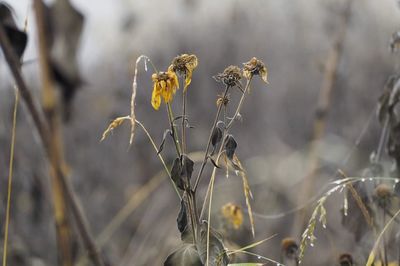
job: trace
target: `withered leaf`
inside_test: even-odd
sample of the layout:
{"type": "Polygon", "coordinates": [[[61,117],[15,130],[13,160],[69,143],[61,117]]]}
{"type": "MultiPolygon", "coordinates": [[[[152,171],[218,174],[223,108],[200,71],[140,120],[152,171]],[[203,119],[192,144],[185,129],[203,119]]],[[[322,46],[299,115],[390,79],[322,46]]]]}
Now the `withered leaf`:
{"type": "Polygon", "coordinates": [[[186,243],[182,245],[176,250],[168,256],[164,263],[164,266],[201,266],[203,265],[201,261],[195,245],[186,243]]]}
{"type": "Polygon", "coordinates": [[[181,232],[179,233],[183,233],[187,226],[187,221],[188,223],[187,217],[187,213],[185,204],[183,198],[181,201],[181,205],[179,213],[177,218],[177,222],[178,230],[181,232]]]}
{"type": "Polygon", "coordinates": [[[184,155],[183,154],[182,158],[184,162],[183,165],[185,167],[183,167],[181,175],[187,177],[190,181],[193,171],[194,163],[188,156],[184,155]]]}
{"type": "Polygon", "coordinates": [[[64,119],[67,120],[70,118],[70,112],[71,104],[77,90],[83,83],[82,79],[79,72],[77,60],[77,53],[81,35],[83,28],[84,18],[83,14],[76,9],[70,2],[69,0],[56,0],[53,5],[46,9],[46,26],[49,44],[50,54],[50,62],[53,74],[54,77],[62,91],[62,95],[64,106],[64,119]]]}
{"type": "Polygon", "coordinates": [[[208,158],[209,158],[211,162],[214,166],[215,167],[220,169],[221,167],[217,165],[217,164],[213,158],[209,156],[208,158]]]}
{"type": "MultiPolygon", "coordinates": [[[[223,245],[222,238],[213,228],[210,228],[209,247],[209,266],[225,265],[223,266],[228,265],[228,258],[226,254],[225,249],[223,245]]],[[[207,257],[207,233],[208,225],[206,221],[203,221],[201,225],[200,224],[199,236],[197,240],[197,244],[196,246],[202,263],[205,264],[207,257]]]]}
{"type": "Polygon", "coordinates": [[[227,157],[231,160],[233,159],[233,156],[237,147],[237,144],[235,140],[232,135],[228,135],[226,140],[225,143],[225,148],[227,157]]]}
{"type": "Polygon", "coordinates": [[[26,47],[28,38],[26,33],[23,31],[19,30],[14,20],[11,7],[6,4],[2,2],[0,2],[0,22],[3,26],[5,30],[7,36],[15,52],[19,59],[21,59],[26,47]]]}
{"type": "Polygon", "coordinates": [[[176,158],[173,163],[173,165],[171,169],[171,177],[177,187],[183,190],[184,189],[184,185],[183,181],[181,177],[182,169],[181,161],[180,158],[176,158]]]}
{"type": "Polygon", "coordinates": [[[215,146],[221,141],[222,137],[223,134],[221,129],[219,127],[215,127],[215,129],[213,131],[211,141],[212,145],[215,146]]]}
{"type": "Polygon", "coordinates": [[[172,130],[168,129],[164,131],[163,138],[161,143],[158,149],[157,155],[161,153],[164,147],[165,141],[166,141],[166,137],[169,135],[172,136],[172,130]]]}

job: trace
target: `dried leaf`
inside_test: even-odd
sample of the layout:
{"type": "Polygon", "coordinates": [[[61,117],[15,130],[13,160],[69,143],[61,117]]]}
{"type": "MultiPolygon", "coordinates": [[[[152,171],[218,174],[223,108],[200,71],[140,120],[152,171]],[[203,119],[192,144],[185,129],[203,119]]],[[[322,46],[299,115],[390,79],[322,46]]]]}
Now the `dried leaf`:
{"type": "MultiPolygon", "coordinates": [[[[210,228],[209,251],[209,266],[223,266],[228,265],[228,258],[225,249],[223,245],[222,238],[213,228],[210,228]]],[[[202,263],[205,264],[207,259],[207,233],[208,225],[206,221],[203,221],[200,227],[199,237],[197,241],[197,245],[196,246],[202,263]]]]}
{"type": "Polygon", "coordinates": [[[108,127],[103,133],[102,137],[100,141],[103,141],[114,129],[118,127],[126,120],[130,120],[130,117],[128,116],[124,116],[126,117],[119,117],[115,119],[110,123],[108,127]]]}
{"type": "Polygon", "coordinates": [[[179,233],[183,233],[187,227],[187,221],[188,223],[186,207],[184,202],[182,198],[181,203],[181,205],[179,213],[177,218],[177,222],[178,230],[181,232],[179,233]]]}
{"type": "Polygon", "coordinates": [[[28,38],[26,33],[23,31],[19,30],[16,24],[12,12],[13,14],[11,7],[6,4],[2,2],[0,2],[0,22],[3,26],[5,30],[7,36],[15,52],[19,59],[21,59],[26,47],[28,38]]]}
{"type": "Polygon", "coordinates": [[[184,163],[183,164],[184,167],[183,167],[181,175],[187,177],[190,181],[193,171],[194,163],[188,156],[184,155],[183,158],[184,163]]]}
{"type": "Polygon", "coordinates": [[[182,167],[180,158],[176,158],[173,163],[173,165],[171,171],[171,177],[177,187],[183,190],[184,189],[184,185],[183,181],[181,177],[182,177],[181,172],[182,174],[182,167]]]}
{"type": "Polygon", "coordinates": [[[164,263],[164,266],[203,266],[198,253],[194,244],[183,244],[176,250],[168,256],[164,263]]]}
{"type": "Polygon", "coordinates": [[[250,199],[254,199],[248,182],[248,178],[246,172],[243,167],[240,161],[236,155],[234,155],[233,162],[242,170],[240,171],[239,172],[242,178],[243,184],[243,188],[247,206],[249,218],[251,226],[251,229],[253,237],[255,237],[255,226],[250,199]]]}
{"type": "Polygon", "coordinates": [[[166,141],[166,137],[169,135],[172,136],[172,130],[168,129],[164,131],[163,138],[161,143],[158,149],[157,155],[161,153],[164,147],[165,141],[166,141]]]}
{"type": "Polygon", "coordinates": [[[47,33],[49,42],[50,56],[50,61],[54,77],[61,89],[64,105],[64,119],[67,120],[70,118],[70,110],[72,101],[78,89],[83,83],[79,71],[77,59],[78,48],[83,28],[84,18],[83,14],[76,9],[70,2],[69,0],[57,0],[48,8],[46,13],[47,33]]]}
{"type": "Polygon", "coordinates": [[[218,127],[215,127],[215,128],[212,133],[212,135],[211,142],[214,147],[215,150],[215,146],[222,140],[223,133],[222,130],[218,127]]]}
{"type": "Polygon", "coordinates": [[[232,135],[228,135],[225,142],[225,148],[227,157],[231,160],[233,159],[233,156],[237,147],[237,144],[235,140],[232,135]]]}

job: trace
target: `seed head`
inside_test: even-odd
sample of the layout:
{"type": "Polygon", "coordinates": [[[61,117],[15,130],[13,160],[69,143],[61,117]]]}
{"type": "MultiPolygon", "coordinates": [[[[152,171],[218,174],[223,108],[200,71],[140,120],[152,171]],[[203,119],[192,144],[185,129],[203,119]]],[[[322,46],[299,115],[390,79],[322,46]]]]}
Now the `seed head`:
{"type": "Polygon", "coordinates": [[[222,82],[227,86],[233,87],[239,83],[242,77],[241,71],[239,67],[231,65],[226,68],[223,73],[220,73],[215,76],[214,77],[215,80],[221,82],[222,82]]]}
{"type": "Polygon", "coordinates": [[[262,80],[268,84],[267,75],[267,69],[264,63],[260,60],[255,57],[254,56],[251,60],[245,63],[243,63],[244,67],[243,68],[243,76],[247,79],[249,79],[256,75],[259,75],[262,79],[262,80]]]}
{"type": "Polygon", "coordinates": [[[354,265],[352,256],[351,255],[347,253],[344,253],[339,256],[338,261],[340,266],[352,266],[354,265]]]}
{"type": "Polygon", "coordinates": [[[287,237],[289,238],[284,238],[281,243],[281,249],[282,253],[286,258],[291,259],[298,259],[298,250],[299,248],[297,243],[293,238],[287,237]]]}

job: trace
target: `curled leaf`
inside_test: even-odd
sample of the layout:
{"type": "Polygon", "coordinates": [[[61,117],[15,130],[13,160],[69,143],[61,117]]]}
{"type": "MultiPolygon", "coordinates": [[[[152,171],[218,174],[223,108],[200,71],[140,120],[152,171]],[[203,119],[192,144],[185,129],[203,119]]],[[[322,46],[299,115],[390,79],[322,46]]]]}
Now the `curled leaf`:
{"type": "Polygon", "coordinates": [[[169,135],[172,136],[172,130],[168,129],[164,131],[163,138],[158,150],[157,155],[161,153],[164,147],[165,141],[166,141],[166,137],[169,135]]]}
{"type": "Polygon", "coordinates": [[[171,169],[171,177],[177,187],[183,190],[184,188],[184,183],[181,177],[182,177],[181,172],[182,174],[182,167],[180,158],[175,158],[173,165],[171,169]]]}
{"type": "Polygon", "coordinates": [[[193,244],[183,244],[176,250],[168,256],[164,263],[164,266],[201,266],[203,265],[201,261],[195,245],[193,244]]]}
{"type": "Polygon", "coordinates": [[[231,160],[233,159],[233,156],[237,147],[237,144],[235,140],[232,135],[228,135],[225,142],[225,148],[227,157],[231,160]]]}
{"type": "Polygon", "coordinates": [[[100,141],[103,141],[114,129],[118,127],[126,120],[130,120],[130,117],[128,116],[124,116],[126,117],[119,117],[113,120],[109,125],[107,129],[103,132],[102,137],[100,141]]]}
{"type": "MultiPolygon", "coordinates": [[[[222,240],[222,236],[217,233],[213,228],[210,228],[209,251],[209,262],[208,260],[210,266],[223,266],[228,265],[228,259],[222,240]]],[[[207,233],[208,225],[206,221],[203,221],[200,226],[200,231],[196,246],[202,263],[205,264],[207,259],[207,233]]]]}
{"type": "Polygon", "coordinates": [[[187,221],[188,223],[187,217],[187,213],[185,204],[182,198],[181,203],[181,205],[179,213],[177,218],[177,222],[178,230],[182,233],[184,232],[187,227],[187,221]]]}
{"type": "Polygon", "coordinates": [[[2,1],[0,4],[0,22],[3,26],[5,30],[7,36],[13,48],[19,59],[21,59],[26,47],[28,38],[26,33],[23,31],[19,30],[16,24],[13,16],[11,7],[6,4],[2,1]]]}

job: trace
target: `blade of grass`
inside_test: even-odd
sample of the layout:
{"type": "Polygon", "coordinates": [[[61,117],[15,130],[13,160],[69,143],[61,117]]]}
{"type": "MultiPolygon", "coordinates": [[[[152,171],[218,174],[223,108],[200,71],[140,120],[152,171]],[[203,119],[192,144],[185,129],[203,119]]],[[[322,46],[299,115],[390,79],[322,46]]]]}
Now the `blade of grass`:
{"type": "Polygon", "coordinates": [[[6,212],[5,225],[4,234],[3,257],[3,266],[7,266],[7,249],[8,245],[9,225],[10,218],[11,200],[12,185],[13,169],[14,156],[15,144],[16,130],[18,102],[19,102],[19,93],[17,88],[15,88],[15,101],[13,113],[13,118],[11,136],[10,152],[9,163],[8,185],[7,194],[7,203],[6,212]]]}

